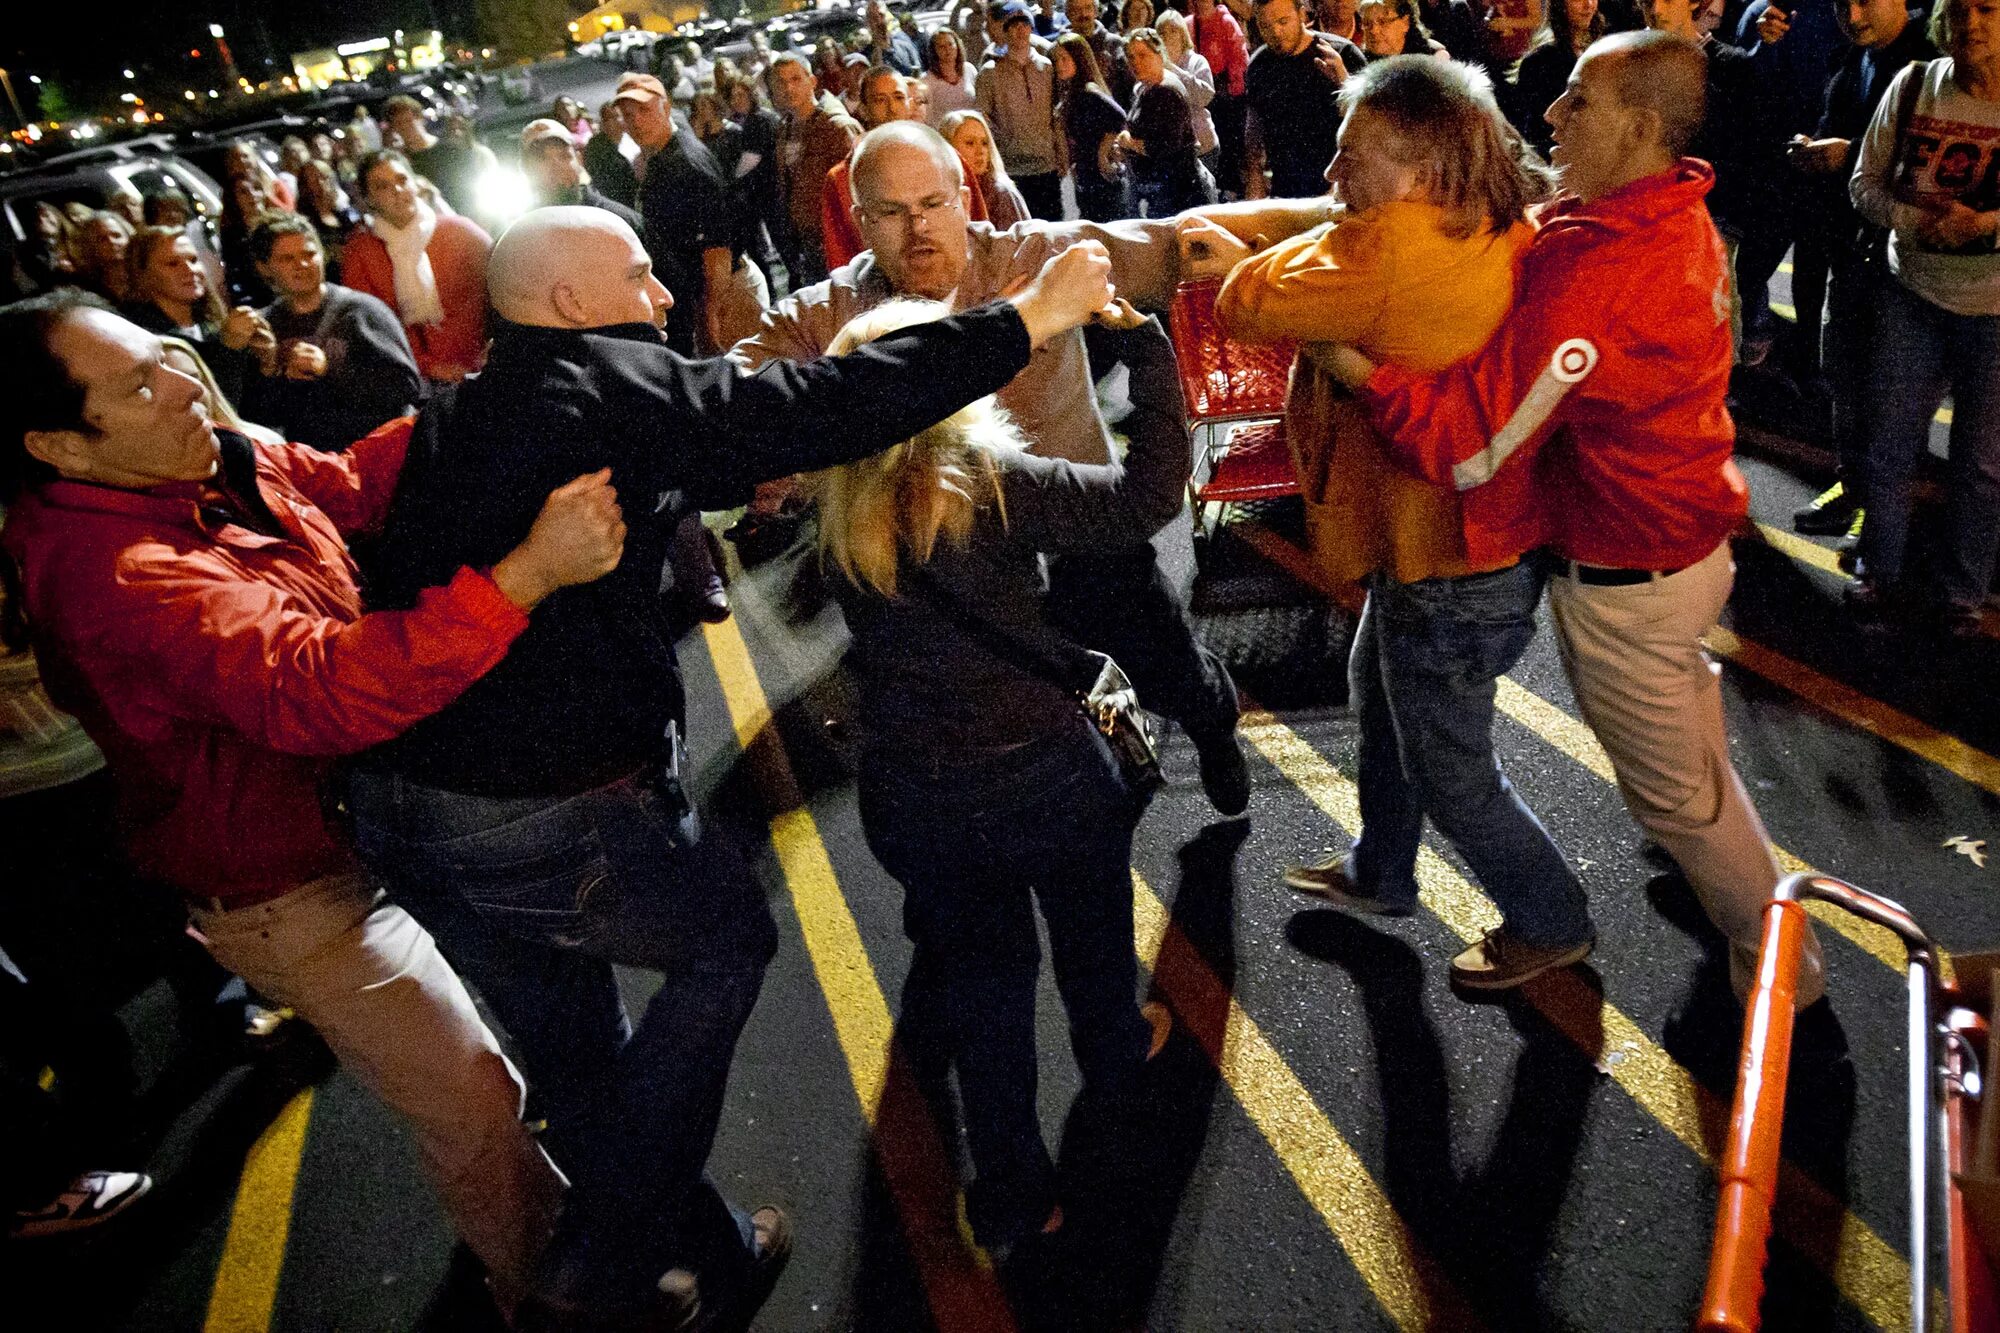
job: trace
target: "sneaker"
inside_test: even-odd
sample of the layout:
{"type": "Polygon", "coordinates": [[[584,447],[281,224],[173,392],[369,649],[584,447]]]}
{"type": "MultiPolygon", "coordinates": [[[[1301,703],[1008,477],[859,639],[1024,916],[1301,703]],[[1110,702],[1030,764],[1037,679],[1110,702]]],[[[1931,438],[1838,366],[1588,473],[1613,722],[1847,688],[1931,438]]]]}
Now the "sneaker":
{"type": "Polygon", "coordinates": [[[1888,628],[1891,611],[1891,601],[1885,588],[1875,580],[1863,576],[1843,589],[1843,602],[1856,625],[1863,630],[1878,631],[1888,628]]]}
{"type": "Polygon", "coordinates": [[[1454,958],[1450,968],[1451,981],[1458,986],[1473,990],[1494,991],[1517,987],[1543,972],[1572,965],[1585,959],[1594,949],[1594,934],[1575,944],[1563,946],[1540,946],[1518,940],[1501,927],[1487,932],[1483,939],[1454,958]]]}
{"type": "Polygon", "coordinates": [[[153,1179],[144,1173],[92,1171],[79,1176],[43,1207],[16,1211],[9,1222],[9,1235],[18,1238],[45,1237],[69,1233],[95,1226],[123,1212],[152,1189],[153,1179]]]}
{"type": "Polygon", "coordinates": [[[1794,511],[1791,522],[1796,532],[1809,535],[1832,536],[1848,533],[1858,512],[1858,506],[1841,482],[1836,482],[1806,505],[1794,511]]]}
{"type": "Polygon", "coordinates": [[[1362,891],[1348,875],[1345,855],[1336,855],[1316,864],[1290,866],[1283,873],[1283,883],[1296,891],[1322,899],[1342,908],[1359,913],[1392,917],[1408,917],[1414,913],[1414,904],[1392,902],[1362,891]]]}
{"type": "Polygon", "coordinates": [[[1250,799],[1250,777],[1247,756],[1234,730],[1222,736],[1205,742],[1196,741],[1199,777],[1204,791],[1213,807],[1225,817],[1234,818],[1246,812],[1250,799]]]}

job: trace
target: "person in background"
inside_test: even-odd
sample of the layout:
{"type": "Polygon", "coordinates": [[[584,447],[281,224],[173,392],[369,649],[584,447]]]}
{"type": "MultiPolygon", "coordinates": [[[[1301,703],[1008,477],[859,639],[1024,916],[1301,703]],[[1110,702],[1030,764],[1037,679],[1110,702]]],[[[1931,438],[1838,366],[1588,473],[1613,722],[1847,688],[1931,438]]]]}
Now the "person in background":
{"type": "Polygon", "coordinates": [[[1864,390],[1871,409],[1857,582],[1847,588],[1848,603],[1864,624],[1879,623],[1891,610],[1914,609],[1934,615],[1946,634],[1976,637],[2000,542],[2000,194],[1982,163],[1982,146],[2000,131],[2000,0],[1944,0],[1932,18],[1932,37],[1943,58],[1905,68],[1892,79],[1862,141],[1850,189],[1856,208],[1872,225],[1889,229],[1887,265],[1864,390]],[[1950,477],[1934,587],[1919,591],[1905,585],[1912,475],[1929,437],[1932,419],[1948,392],[1954,407],[1948,452],[1950,477]],[[1912,81],[1918,87],[1907,119],[1898,125],[1901,100],[1912,81]]]}
{"type": "Polygon", "coordinates": [[[1139,28],[1155,27],[1155,10],[1151,0],[1124,0],[1123,4],[1117,7],[1119,34],[1127,34],[1139,28]]]}
{"type": "Polygon", "coordinates": [[[635,207],[638,195],[638,179],[633,164],[638,152],[627,136],[624,111],[615,99],[603,104],[599,111],[598,131],[583,148],[582,160],[596,188],[615,202],[628,207],[635,207]]]}
{"type": "Polygon", "coordinates": [[[505,224],[504,214],[499,213],[484,184],[498,170],[498,159],[492,149],[477,139],[470,117],[454,111],[444,121],[443,143],[456,154],[455,169],[461,174],[454,189],[445,190],[447,200],[462,198],[467,201],[465,207],[452,206],[494,228],[505,224]]]}
{"type": "MultiPolygon", "coordinates": [[[[1044,1140],[1038,1113],[1035,1002],[1040,963],[1036,910],[1050,933],[1051,956],[1083,1085],[1069,1121],[1071,1164],[1085,1135],[1128,1125],[1142,1107],[1141,1072],[1164,1045],[1171,1022],[1163,1005],[1140,1007],[1132,934],[1132,834],[1151,794],[1135,791],[1061,674],[1067,670],[1087,689],[1098,663],[1043,612],[1040,555],[1138,547],[1180,512],[1190,457],[1171,345],[1155,319],[1116,339],[1117,358],[1131,373],[1130,450],[1123,464],[1084,465],[1032,456],[1019,432],[988,398],[881,454],[819,473],[809,481],[820,507],[820,550],[857,649],[865,743],[857,776],[862,827],[871,852],[904,889],[904,926],[916,949],[904,990],[906,1019],[941,1031],[962,1093],[966,1138],[975,1173],[964,1200],[973,1238],[1004,1267],[1021,1246],[1064,1226],[1063,1202],[1079,1207],[1044,1140]]],[[[901,300],[874,307],[844,326],[826,350],[836,356],[883,334],[949,313],[942,304],[901,300]]]]}
{"type": "Polygon", "coordinates": [[[175,335],[162,335],[160,339],[162,364],[196,381],[201,390],[197,402],[215,426],[244,436],[256,443],[275,446],[287,443],[283,435],[266,425],[245,419],[224,392],[212,369],[196,345],[175,335]]]}
{"type": "Polygon", "coordinates": [[[38,662],[52,702],[76,717],[105,756],[118,791],[120,839],[135,871],[176,888],[201,940],[219,962],[311,1023],[357,1079],[408,1120],[423,1164],[460,1235],[487,1269],[503,1313],[512,1309],[554,1219],[564,1182],[521,1123],[522,1085],[462,984],[411,917],[381,900],[321,804],[334,757],[389,738],[449,702],[503,658],[538,604],[559,588],[600,577],[618,562],[624,536],[613,494],[600,474],[558,489],[521,543],[483,573],[460,568],[409,611],[364,616],[343,532],[365,531],[385,514],[409,444],[411,423],[400,422],[339,457],[296,446],[264,446],[215,427],[199,406],[201,385],[162,363],[159,340],[79,293],[67,291],[0,311],[0,355],[21,377],[0,406],[0,496],[10,508],[1,540],[14,564],[38,662]]]}
{"type": "Polygon", "coordinates": [[[579,150],[585,149],[594,135],[593,127],[578,100],[566,95],[556,97],[552,105],[551,118],[564,127],[579,150]]]}
{"type": "Polygon", "coordinates": [[[486,232],[464,216],[442,216],[419,196],[408,159],[396,150],[382,150],[363,159],[359,174],[367,215],[367,229],[352,236],[344,256],[344,285],[373,296],[396,311],[426,381],[454,384],[477,370],[484,360],[487,327],[486,262],[492,243],[486,232]]]}
{"type": "Polygon", "coordinates": [[[76,284],[114,303],[126,301],[131,295],[126,252],[134,231],[120,214],[107,210],[86,210],[82,221],[73,225],[74,249],[72,276],[76,284]]]}
{"type": "MultiPolygon", "coordinates": [[[[361,216],[342,187],[332,164],[315,158],[307,161],[301,169],[298,215],[311,224],[320,242],[329,275],[337,282],[339,277],[339,263],[347,242],[364,224],[361,216]]],[[[255,259],[255,232],[253,228],[251,250],[255,259]]]]}
{"type": "Polygon", "coordinates": [[[144,209],[145,226],[184,227],[196,217],[192,203],[186,194],[177,187],[167,186],[146,197],[144,209]]]}
{"type": "Polygon", "coordinates": [[[923,81],[929,93],[929,111],[927,122],[936,127],[941,125],[945,117],[955,112],[976,108],[973,68],[967,64],[965,48],[957,33],[948,27],[941,27],[932,33],[927,46],[926,72],[923,81]]]}
{"type": "Polygon", "coordinates": [[[1081,35],[1066,32],[1057,38],[1052,50],[1058,118],[1063,129],[1071,177],[1080,215],[1088,221],[1109,222],[1130,216],[1134,209],[1127,191],[1127,170],[1115,146],[1126,128],[1126,114],[1104,86],[1094,53],[1081,35]]]}
{"type": "Polygon", "coordinates": [[[1139,28],[1125,34],[1125,56],[1134,79],[1133,104],[1126,128],[1115,141],[1121,156],[1132,165],[1134,193],[1146,217],[1166,217],[1214,201],[1214,189],[1198,159],[1192,113],[1178,80],[1168,74],[1163,42],[1155,29],[1139,28]]]}
{"type": "Polygon", "coordinates": [[[649,75],[629,74],[620,78],[616,99],[624,104],[628,132],[642,151],[640,212],[645,221],[647,249],[661,267],[661,278],[677,298],[668,320],[668,340],[685,356],[713,350],[722,343],[722,321],[737,260],[738,224],[730,204],[729,184],[710,150],[675,116],[662,81],[649,75]]]}
{"type": "Polygon", "coordinates": [[[985,200],[989,220],[996,230],[1007,230],[1031,216],[1024,200],[1008,175],[1005,164],[993,144],[990,128],[977,110],[962,110],[947,116],[938,128],[960,157],[976,199],[985,200]]]}
{"type": "Polygon", "coordinates": [[[751,152],[745,131],[729,117],[724,101],[718,92],[699,92],[690,105],[688,120],[691,130],[714,157],[727,185],[726,202],[732,218],[730,244],[734,256],[730,281],[721,298],[721,309],[717,322],[721,345],[727,347],[754,332],[770,299],[769,282],[754,256],[763,251],[760,221],[746,179],[764,163],[763,155],[751,152]]]}
{"type": "Polygon", "coordinates": [[[242,401],[247,388],[260,378],[277,370],[277,342],[267,322],[247,304],[225,309],[219,295],[211,291],[194,245],[183,230],[161,227],[141,229],[127,249],[128,288],[133,296],[122,312],[140,327],[159,334],[172,334],[205,348],[219,383],[233,400],[242,401]]]}
{"type": "Polygon", "coordinates": [[[1445,48],[1430,36],[1419,17],[1415,0],[1362,0],[1356,11],[1356,30],[1360,34],[1359,43],[1371,60],[1396,55],[1446,55],[1445,48]]]}
{"type": "Polygon", "coordinates": [[[1324,172],[1332,154],[1341,116],[1336,97],[1349,72],[1366,63],[1366,55],[1348,39],[1307,29],[1300,0],[1256,0],[1257,24],[1266,44],[1252,56],[1245,75],[1249,118],[1246,133],[1246,197],[1306,198],[1325,192],[1324,172]]]}
{"type": "Polygon", "coordinates": [[[1219,136],[1210,110],[1216,91],[1214,72],[1195,46],[1191,29],[1186,18],[1177,10],[1167,9],[1160,15],[1157,27],[1168,68],[1187,100],[1192,121],[1197,154],[1213,188],[1219,157],[1219,136]]]}
{"type": "Polygon", "coordinates": [[[144,198],[138,189],[129,183],[122,183],[108,193],[105,207],[123,218],[129,226],[136,228],[144,224],[144,198]]]}
{"type": "MultiPolygon", "coordinates": [[[[1351,850],[1284,873],[1287,885],[1358,913],[1407,916],[1417,904],[1416,864],[1425,819],[1447,836],[1498,906],[1511,936],[1565,950],[1593,934],[1584,895],[1573,868],[1500,769],[1492,744],[1497,678],[1518,660],[1532,639],[1547,571],[1536,555],[1508,551],[1477,558],[1468,553],[1468,516],[1455,491],[1408,476],[1391,462],[1363,412],[1309,352],[1295,362],[1287,405],[1287,435],[1298,461],[1311,551],[1324,578],[1338,586],[1362,581],[1368,590],[1349,660],[1349,700],[1360,730],[1356,773],[1363,827],[1351,850]]],[[[1344,119],[1328,174],[1343,209],[1332,223],[1254,254],[1216,227],[1204,228],[1216,266],[1238,259],[1217,300],[1217,318],[1232,338],[1356,344],[1371,357],[1417,371],[1438,371],[1480,349],[1513,304],[1515,272],[1534,235],[1527,210],[1551,191],[1546,171],[1522,162],[1483,70],[1399,54],[1372,61],[1343,87],[1344,119]]]]}
{"type": "Polygon", "coordinates": [[[923,72],[924,64],[916,43],[892,18],[882,0],[867,0],[862,10],[867,34],[859,53],[866,56],[871,65],[884,65],[909,78],[916,78],[923,72]]]}
{"type": "MultiPolygon", "coordinates": [[[[1480,17],[1469,0],[1417,0],[1416,10],[1426,32],[1454,58],[1466,63],[1479,63],[1485,48],[1484,30],[1480,17]]],[[[1495,82],[1495,91],[1505,111],[1506,103],[1503,83],[1495,82]]]]}
{"type": "MultiPolygon", "coordinates": [[[[840,99],[846,90],[846,53],[831,36],[823,36],[816,45],[812,64],[817,94],[840,99]]],[[[779,100],[774,89],[773,101],[779,100]]]]}
{"type": "Polygon", "coordinates": [[[1549,0],[1546,34],[1521,61],[1515,74],[1513,95],[1502,97],[1511,122],[1524,139],[1546,158],[1554,145],[1546,111],[1564,91],[1578,57],[1608,29],[1597,0],[1549,0]]]}
{"type": "Polygon", "coordinates": [[[276,169],[279,178],[292,188],[296,199],[300,179],[300,173],[305,163],[310,160],[310,150],[304,139],[296,135],[287,135],[280,141],[278,162],[276,169]]]}
{"type": "Polygon", "coordinates": [[[862,86],[872,65],[867,56],[858,52],[849,52],[842,59],[842,88],[840,99],[844,109],[858,120],[862,113],[862,86]]]}
{"type": "Polygon", "coordinates": [[[996,11],[1004,45],[983,63],[975,83],[979,110],[984,115],[1003,159],[1009,164],[1012,177],[1035,218],[1059,221],[1063,215],[1061,192],[1062,146],[1058,143],[1059,124],[1055,111],[1055,74],[1050,59],[1033,48],[1033,21],[1023,0],[1005,0],[996,11]]]}
{"type": "Polygon", "coordinates": [[[1793,528],[1808,535],[1847,536],[1845,550],[1855,548],[1868,446],[1865,385],[1876,354],[1873,335],[1877,312],[1888,298],[1880,283],[1886,266],[1886,233],[1862,220],[1847,189],[1862,140],[1897,70],[1936,58],[1921,12],[1906,9],[1904,0],[1853,0],[1838,7],[1836,15],[1853,44],[1829,83],[1823,112],[1813,136],[1796,136],[1787,159],[1805,178],[1813,199],[1806,210],[1830,263],[1820,358],[1832,409],[1831,438],[1838,473],[1834,485],[1792,515],[1793,528]]]}
{"type": "Polygon", "coordinates": [[[1219,143],[1215,172],[1218,188],[1226,197],[1235,198],[1243,195],[1243,156],[1246,107],[1244,81],[1250,53],[1244,33],[1234,14],[1218,0],[1193,0],[1189,12],[1197,49],[1213,72],[1216,92],[1210,107],[1219,143]]]}
{"type": "Polygon", "coordinates": [[[1078,34],[1090,45],[1107,89],[1122,106],[1130,107],[1134,90],[1132,74],[1125,62],[1123,38],[1101,22],[1098,0],[1064,0],[1064,12],[1068,21],[1066,31],[1078,34]]]}
{"type": "MultiPolygon", "coordinates": [[[[821,229],[829,269],[837,269],[849,263],[865,246],[859,227],[853,219],[849,161],[844,159],[831,167],[823,195],[821,229]]],[[[896,121],[922,121],[922,117],[909,99],[912,81],[884,65],[872,69],[863,84],[862,123],[865,130],[896,121]]],[[[986,215],[983,196],[974,207],[983,219],[986,215]]]]}
{"type": "Polygon", "coordinates": [[[469,153],[462,142],[454,142],[431,134],[423,105],[411,96],[399,94],[384,102],[385,132],[396,136],[407,169],[436,186],[453,212],[470,215],[476,202],[472,193],[473,171],[469,153]]]}
{"type": "Polygon", "coordinates": [[[822,227],[823,197],[828,175],[836,163],[843,162],[862,131],[833,95],[816,90],[804,58],[790,51],[775,56],[765,77],[774,108],[784,117],[777,143],[780,192],[789,224],[786,236],[778,239],[793,291],[824,278],[828,272],[822,227]]]}
{"type": "Polygon", "coordinates": [[[759,92],[761,75],[745,75],[718,80],[717,92],[722,96],[728,117],[741,133],[742,154],[736,159],[734,183],[738,207],[746,218],[749,231],[748,250],[769,280],[775,280],[781,259],[781,238],[787,235],[788,223],[780,181],[778,140],[784,121],[764,100],[759,92]]]}
{"type": "Polygon", "coordinates": [[[266,219],[252,236],[252,253],[277,299],[260,314],[277,340],[276,373],[254,380],[242,400],[249,416],[275,426],[286,439],[331,452],[342,450],[388,421],[412,412],[425,396],[424,381],[397,314],[376,297],[328,281],[324,252],[315,229],[304,218],[283,215],[266,219]]]}

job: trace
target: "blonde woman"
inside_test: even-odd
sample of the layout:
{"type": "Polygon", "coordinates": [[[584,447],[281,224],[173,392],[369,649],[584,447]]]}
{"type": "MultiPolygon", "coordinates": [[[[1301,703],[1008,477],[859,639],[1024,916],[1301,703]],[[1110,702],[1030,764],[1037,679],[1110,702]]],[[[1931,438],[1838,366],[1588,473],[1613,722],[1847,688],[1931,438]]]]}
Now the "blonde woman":
{"type": "Polygon", "coordinates": [[[960,110],[945,116],[938,128],[959,156],[966,175],[975,185],[975,195],[985,201],[988,219],[996,230],[1004,231],[1031,217],[1023,197],[1007,172],[985,116],[977,110],[960,110]]]}
{"type": "Polygon", "coordinates": [[[214,425],[246,436],[261,443],[276,445],[286,443],[284,436],[268,427],[245,420],[222,389],[214,373],[194,344],[181,337],[168,335],[161,337],[163,363],[197,380],[203,387],[203,403],[214,425]]]}
{"type": "MultiPolygon", "coordinates": [[[[1041,1131],[1036,1102],[1035,999],[1040,964],[1034,912],[1044,919],[1083,1084],[1073,1125],[1114,1126],[1130,1115],[1134,1076],[1164,1040],[1165,1012],[1143,1015],[1136,999],[1130,860],[1132,833],[1144,805],[1076,701],[1098,664],[1043,616],[1040,553],[1141,542],[1179,512],[1190,457],[1170,345],[1154,319],[1112,336],[1131,377],[1130,451],[1124,465],[1084,465],[1029,455],[1015,427],[990,397],[878,456],[813,475],[809,483],[820,505],[821,553],[855,641],[865,738],[859,776],[860,815],[870,848],[905,891],[904,923],[916,949],[904,993],[904,1014],[944,1040],[959,1078],[974,1178],[966,1209],[977,1242],[1003,1256],[1017,1243],[1061,1226],[1064,1191],[1041,1131]]],[[[826,349],[836,356],[885,333],[947,313],[933,302],[890,302],[855,319],[826,349]]]]}

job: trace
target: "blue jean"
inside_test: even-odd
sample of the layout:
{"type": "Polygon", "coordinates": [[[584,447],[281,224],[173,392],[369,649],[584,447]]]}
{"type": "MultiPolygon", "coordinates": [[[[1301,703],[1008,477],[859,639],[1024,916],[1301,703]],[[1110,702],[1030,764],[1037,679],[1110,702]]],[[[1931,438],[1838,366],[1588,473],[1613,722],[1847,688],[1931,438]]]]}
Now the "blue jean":
{"type": "Polygon", "coordinates": [[[777,944],[768,904],[739,850],[729,839],[703,835],[698,817],[664,800],[653,784],[636,775],[569,798],[493,798],[438,790],[391,775],[356,774],[350,792],[359,848],[398,902],[430,931],[453,966],[477,988],[520,1050],[529,1080],[550,1123],[548,1147],[573,1184],[537,1280],[544,1293],[560,1300],[638,1301],[670,1266],[696,1270],[706,1295],[718,1296],[742,1279],[751,1256],[748,1218],[724,1200],[703,1172],[720,1117],[732,1055],[777,944]],[[665,981],[634,1031],[617,991],[613,963],[658,970],[665,981]]]}
{"type": "Polygon", "coordinates": [[[1132,838],[1140,808],[1103,741],[1079,716],[1075,728],[1025,746],[948,767],[927,767],[871,751],[860,774],[860,813],[870,848],[905,891],[904,928],[916,947],[902,1005],[906,1020],[936,1027],[957,1071],[975,1180],[966,1194],[974,1237],[987,1246],[1008,1243],[1040,1228],[1058,1200],[1055,1170],[1037,1113],[1035,1010],[1040,951],[1034,915],[1037,905],[1048,928],[1056,984],[1067,1014],[1073,1053],[1084,1078],[1080,1103],[1115,1104],[1143,1063],[1151,1033],[1138,1011],[1130,868],[1132,838]]]}
{"type": "Polygon", "coordinates": [[[1986,595],[2000,543],[2000,316],[1967,316],[1947,312],[1893,279],[1884,281],[1867,388],[1871,405],[1866,486],[1868,510],[1860,540],[1862,570],[1870,580],[1887,585],[1902,577],[1909,535],[1911,482],[1917,462],[1927,445],[1931,421],[1948,391],[1954,403],[1948,454],[1950,481],[1940,573],[1943,596],[1956,607],[1978,606],[1986,595]]]}
{"type": "Polygon", "coordinates": [[[1491,744],[1497,678],[1516,663],[1535,633],[1534,615],[1546,578],[1538,558],[1531,556],[1509,569],[1457,578],[1436,578],[1405,584],[1375,575],[1349,657],[1350,703],[1359,724],[1358,789],[1363,829],[1346,862],[1349,875],[1359,888],[1390,903],[1414,903],[1418,890],[1414,873],[1425,816],[1450,839],[1502,912],[1508,931],[1526,942],[1551,946],[1572,944],[1592,934],[1585,896],[1573,869],[1503,773],[1491,744]]]}

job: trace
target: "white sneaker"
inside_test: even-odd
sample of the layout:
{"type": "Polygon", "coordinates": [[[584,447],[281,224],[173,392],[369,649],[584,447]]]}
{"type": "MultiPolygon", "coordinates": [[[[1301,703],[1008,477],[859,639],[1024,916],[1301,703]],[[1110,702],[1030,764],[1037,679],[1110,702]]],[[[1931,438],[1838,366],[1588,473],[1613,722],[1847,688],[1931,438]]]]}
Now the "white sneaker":
{"type": "Polygon", "coordinates": [[[63,1234],[97,1225],[123,1211],[147,1193],[153,1185],[151,1177],[142,1173],[93,1171],[82,1174],[45,1206],[14,1212],[9,1225],[9,1235],[25,1238],[63,1234]]]}

